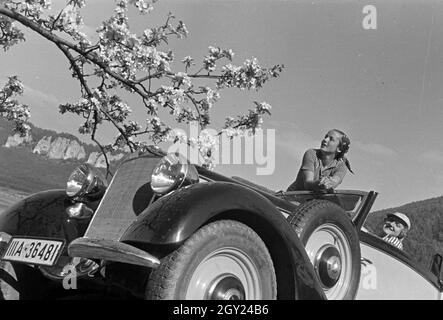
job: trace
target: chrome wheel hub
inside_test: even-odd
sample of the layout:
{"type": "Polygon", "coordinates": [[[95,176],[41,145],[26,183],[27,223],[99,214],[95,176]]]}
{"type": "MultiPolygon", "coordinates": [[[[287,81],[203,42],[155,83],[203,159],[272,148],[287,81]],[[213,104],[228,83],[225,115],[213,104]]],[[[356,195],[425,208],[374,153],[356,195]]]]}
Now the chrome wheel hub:
{"type": "Polygon", "coordinates": [[[347,237],[342,230],[335,225],[327,223],[322,225],[315,229],[307,241],[305,247],[308,255],[328,299],[343,299],[346,295],[351,280],[352,270],[352,251],[347,237]]]}
{"type": "Polygon", "coordinates": [[[327,245],[320,249],[315,259],[314,266],[317,273],[324,288],[329,289],[333,287],[337,282],[341,274],[342,268],[340,253],[336,247],[329,245],[327,245]]]}
{"type": "Polygon", "coordinates": [[[240,280],[234,276],[229,275],[220,278],[222,279],[215,279],[213,284],[210,287],[205,298],[211,300],[245,300],[245,291],[243,286],[240,280]]]}

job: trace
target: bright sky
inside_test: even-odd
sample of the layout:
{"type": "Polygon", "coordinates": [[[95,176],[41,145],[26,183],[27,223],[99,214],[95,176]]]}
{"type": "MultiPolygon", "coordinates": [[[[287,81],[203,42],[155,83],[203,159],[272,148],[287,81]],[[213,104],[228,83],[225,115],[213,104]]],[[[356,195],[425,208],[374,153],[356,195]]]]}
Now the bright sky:
{"type": "MultiPolygon", "coordinates": [[[[244,58],[257,57],[262,65],[282,64],[286,67],[281,77],[269,83],[259,92],[245,93],[234,90],[222,92],[222,98],[214,108],[214,127],[222,122],[224,117],[252,107],[252,100],[266,101],[273,106],[272,117],[266,120],[264,129],[276,129],[276,169],[273,175],[257,176],[255,166],[240,165],[218,166],[216,170],[224,174],[240,176],[274,189],[285,189],[295,178],[304,151],[310,147],[318,147],[324,134],[331,128],[340,128],[351,137],[351,148],[348,156],[355,173],[347,175],[340,189],[374,190],[380,193],[374,208],[379,209],[442,195],[443,177],[443,125],[443,3],[438,1],[276,1],[160,0],[151,14],[133,19],[133,25],[137,31],[161,22],[170,10],[186,24],[190,34],[187,39],[170,41],[178,61],[188,54],[200,62],[210,44],[231,49],[236,53],[234,62],[241,63],[244,58]],[[377,12],[377,30],[365,30],[362,26],[363,17],[362,8],[368,4],[375,5],[377,12]]],[[[7,75],[17,74],[27,87],[23,101],[31,106],[33,113],[31,120],[37,126],[75,133],[80,123],[78,119],[57,115],[57,104],[76,100],[79,95],[79,86],[70,76],[63,56],[53,46],[30,34],[27,41],[0,55],[0,82],[5,81],[7,75]]],[[[88,1],[84,12],[89,34],[112,12],[114,2],[107,0],[88,1]]],[[[134,109],[141,103],[130,96],[129,101],[134,109]]],[[[143,119],[143,113],[136,113],[137,117],[143,119]]]]}

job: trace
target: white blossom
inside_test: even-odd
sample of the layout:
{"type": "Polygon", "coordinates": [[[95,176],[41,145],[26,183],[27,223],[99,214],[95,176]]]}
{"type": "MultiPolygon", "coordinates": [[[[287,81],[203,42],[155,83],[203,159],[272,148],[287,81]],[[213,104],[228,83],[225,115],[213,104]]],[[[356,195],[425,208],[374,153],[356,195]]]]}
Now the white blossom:
{"type": "MultiPolygon", "coordinates": [[[[72,113],[83,118],[79,131],[84,134],[94,134],[97,127],[108,121],[119,129],[113,143],[108,144],[107,148],[121,148],[125,143],[133,147],[142,146],[145,142],[138,141],[138,135],[146,131],[154,143],[170,140],[184,142],[197,147],[206,167],[212,168],[219,138],[203,130],[197,138],[188,138],[166,123],[171,120],[181,123],[197,122],[201,130],[211,124],[211,113],[215,105],[220,99],[220,91],[227,88],[237,88],[241,90],[258,90],[271,78],[277,77],[284,68],[280,64],[267,69],[260,66],[256,58],[249,59],[238,65],[233,64],[234,51],[210,45],[199,67],[191,56],[185,56],[181,61],[180,70],[175,70],[174,53],[166,48],[172,38],[185,38],[188,34],[187,26],[181,21],[175,22],[172,14],[167,15],[167,23],[149,27],[139,34],[131,30],[128,16],[131,9],[143,15],[152,11],[155,0],[115,0],[114,13],[97,28],[98,41],[92,43],[85,32],[82,13],[86,5],[86,0],[70,0],[64,9],[55,14],[50,10],[51,0],[32,0],[22,1],[4,0],[2,4],[7,8],[20,14],[38,26],[46,35],[55,34],[72,45],[63,47],[72,55],[68,56],[74,78],[81,81],[81,92],[77,101],[61,104],[58,109],[62,113],[72,113]],[[122,90],[140,98],[140,105],[146,108],[147,118],[143,128],[133,117],[131,107],[121,97],[122,90]],[[211,83],[200,84],[203,80],[211,83]]],[[[23,93],[23,84],[12,76],[1,92],[0,115],[15,121],[18,130],[27,130],[26,122],[30,115],[28,107],[19,103],[16,98],[23,93]]],[[[255,106],[244,114],[227,117],[223,129],[219,132],[231,137],[252,133],[263,124],[263,116],[270,115],[271,107],[267,102],[254,102],[255,106]]],[[[10,19],[0,15],[1,46],[6,50],[24,39],[24,34],[10,19]]],[[[48,40],[60,45],[55,39],[48,40]]]]}

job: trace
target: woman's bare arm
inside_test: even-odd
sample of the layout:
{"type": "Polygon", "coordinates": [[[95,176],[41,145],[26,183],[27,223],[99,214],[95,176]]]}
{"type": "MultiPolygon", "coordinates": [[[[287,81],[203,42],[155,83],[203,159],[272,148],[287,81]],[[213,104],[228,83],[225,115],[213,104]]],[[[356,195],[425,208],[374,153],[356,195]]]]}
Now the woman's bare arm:
{"type": "Polygon", "coordinates": [[[314,191],[324,189],[321,187],[320,180],[314,180],[314,172],[310,170],[302,170],[303,180],[304,184],[304,188],[307,190],[314,191]]]}

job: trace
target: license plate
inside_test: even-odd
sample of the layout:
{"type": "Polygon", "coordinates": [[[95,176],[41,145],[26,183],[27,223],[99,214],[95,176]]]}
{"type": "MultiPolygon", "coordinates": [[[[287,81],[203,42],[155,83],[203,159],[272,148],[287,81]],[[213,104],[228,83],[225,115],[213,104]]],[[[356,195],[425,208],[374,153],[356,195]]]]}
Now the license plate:
{"type": "Polygon", "coordinates": [[[62,240],[51,240],[30,238],[18,237],[12,237],[6,250],[2,258],[4,260],[23,263],[41,265],[50,266],[54,265],[61,254],[65,242],[62,240]]]}

